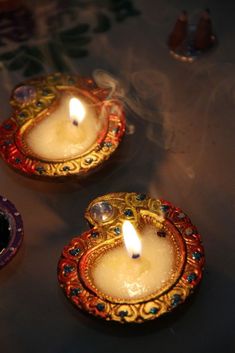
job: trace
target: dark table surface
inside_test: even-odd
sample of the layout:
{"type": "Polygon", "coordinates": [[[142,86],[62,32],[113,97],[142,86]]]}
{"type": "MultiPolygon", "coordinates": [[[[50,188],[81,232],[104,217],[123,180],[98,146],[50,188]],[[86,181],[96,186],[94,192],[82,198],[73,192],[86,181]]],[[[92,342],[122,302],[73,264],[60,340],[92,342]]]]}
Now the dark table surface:
{"type": "Polygon", "coordinates": [[[234,152],[235,108],[235,53],[234,46],[235,24],[234,19],[235,5],[234,1],[178,1],[174,0],[104,1],[57,1],[6,1],[0,3],[0,40],[1,122],[11,114],[8,102],[11,89],[24,78],[56,71],[61,71],[91,75],[94,69],[101,68],[115,75],[125,88],[124,98],[127,104],[127,116],[130,127],[118,151],[100,172],[83,182],[50,183],[28,179],[15,173],[2,162],[0,171],[1,193],[14,202],[23,217],[25,229],[24,243],[18,254],[0,273],[0,350],[4,353],[57,353],[146,352],[173,353],[196,352],[231,353],[235,351],[234,332],[235,310],[234,300],[235,282],[234,271],[235,267],[234,204],[235,182],[234,152]],[[198,291],[187,304],[170,316],[153,322],[137,326],[122,326],[100,321],[79,312],[67,301],[57,283],[56,268],[62,248],[74,235],[82,233],[86,228],[83,212],[90,201],[99,195],[117,191],[139,191],[168,200],[183,209],[197,226],[202,235],[206,253],[206,266],[202,283],[198,291]],[[195,21],[204,7],[211,7],[213,24],[219,39],[219,44],[216,50],[192,64],[185,64],[175,61],[168,53],[166,38],[180,10],[184,8],[189,11],[191,21],[195,21]]]}

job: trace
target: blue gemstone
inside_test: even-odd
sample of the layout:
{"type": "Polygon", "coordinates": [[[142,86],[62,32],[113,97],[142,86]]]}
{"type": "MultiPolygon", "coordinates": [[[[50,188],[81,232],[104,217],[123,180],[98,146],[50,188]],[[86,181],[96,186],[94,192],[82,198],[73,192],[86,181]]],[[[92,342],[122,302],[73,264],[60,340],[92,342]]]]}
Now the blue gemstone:
{"type": "Polygon", "coordinates": [[[123,311],[125,310],[119,312],[119,316],[123,318],[128,315],[128,311],[123,311]]]}
{"type": "Polygon", "coordinates": [[[180,219],[181,219],[185,218],[185,214],[181,212],[182,213],[179,213],[177,217],[180,219]]]}
{"type": "Polygon", "coordinates": [[[168,205],[162,205],[161,204],[160,209],[164,212],[168,211],[169,207],[168,205]]]}
{"type": "Polygon", "coordinates": [[[154,307],[152,307],[149,312],[152,314],[156,314],[159,310],[158,308],[154,307]]]}
{"type": "Polygon", "coordinates": [[[201,252],[196,251],[192,253],[192,258],[195,260],[199,261],[202,257],[202,256],[201,252]]]}
{"type": "Polygon", "coordinates": [[[70,167],[68,166],[64,166],[63,169],[63,171],[69,171],[70,169],[70,167]]]}
{"type": "Polygon", "coordinates": [[[120,235],[121,234],[121,230],[120,227],[116,227],[115,226],[114,231],[116,235],[120,235]]]}
{"type": "Polygon", "coordinates": [[[72,290],[71,288],[70,295],[72,296],[76,296],[82,292],[83,291],[79,288],[73,288],[72,290]]]}
{"type": "Polygon", "coordinates": [[[131,209],[127,209],[124,211],[124,215],[128,217],[132,217],[133,215],[133,213],[131,209]]]}
{"type": "Polygon", "coordinates": [[[25,112],[21,112],[18,114],[20,118],[26,118],[27,114],[25,112]]]}
{"type": "Polygon", "coordinates": [[[12,141],[8,140],[7,140],[3,143],[8,146],[12,144],[12,141]]]}
{"type": "Polygon", "coordinates": [[[15,158],[15,161],[18,165],[21,161],[21,159],[17,158],[15,158]]]}
{"type": "Polygon", "coordinates": [[[103,145],[105,147],[111,147],[112,145],[112,143],[110,142],[104,142],[103,145]]]}
{"type": "Polygon", "coordinates": [[[73,256],[77,256],[80,252],[80,248],[74,248],[76,249],[72,249],[68,252],[73,256]]]}
{"type": "Polygon", "coordinates": [[[64,269],[65,274],[70,273],[74,270],[74,267],[70,265],[66,265],[65,264],[64,269]]]}
{"type": "Polygon", "coordinates": [[[190,284],[191,283],[196,280],[197,276],[195,273],[192,273],[187,276],[187,280],[190,284]]]}
{"type": "Polygon", "coordinates": [[[139,194],[136,196],[136,200],[141,201],[145,200],[146,199],[146,195],[144,194],[139,194]]]}
{"type": "Polygon", "coordinates": [[[45,171],[44,167],[40,166],[38,166],[34,169],[41,174],[44,172],[45,172],[45,171]]]}
{"type": "Polygon", "coordinates": [[[174,294],[171,299],[171,303],[173,307],[176,307],[181,301],[181,296],[178,294],[174,294]]]}
{"type": "Polygon", "coordinates": [[[4,127],[6,130],[10,130],[12,127],[12,125],[10,124],[5,124],[4,127]]]}
{"type": "Polygon", "coordinates": [[[97,232],[92,232],[91,235],[93,238],[97,238],[99,235],[99,233],[97,232]]]}
{"type": "Polygon", "coordinates": [[[105,305],[102,303],[98,303],[96,306],[96,307],[98,310],[99,311],[103,311],[105,309],[105,305]]]}

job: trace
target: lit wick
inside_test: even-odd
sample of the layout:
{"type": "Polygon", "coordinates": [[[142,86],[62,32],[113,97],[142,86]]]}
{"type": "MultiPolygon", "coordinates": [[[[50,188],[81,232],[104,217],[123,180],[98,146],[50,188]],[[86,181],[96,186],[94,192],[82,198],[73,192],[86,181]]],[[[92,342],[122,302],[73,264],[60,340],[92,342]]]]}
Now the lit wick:
{"type": "Polygon", "coordinates": [[[123,234],[125,246],[127,250],[128,254],[131,258],[136,259],[140,257],[142,248],[141,241],[134,227],[131,222],[127,221],[124,221],[122,227],[123,234]]]}
{"type": "Polygon", "coordinates": [[[86,112],[84,107],[80,100],[77,98],[71,98],[69,104],[69,118],[72,122],[73,125],[77,127],[83,120],[85,116],[86,112]]]}
{"type": "Polygon", "coordinates": [[[140,254],[133,254],[132,257],[134,259],[136,259],[140,257],[140,254]]]}

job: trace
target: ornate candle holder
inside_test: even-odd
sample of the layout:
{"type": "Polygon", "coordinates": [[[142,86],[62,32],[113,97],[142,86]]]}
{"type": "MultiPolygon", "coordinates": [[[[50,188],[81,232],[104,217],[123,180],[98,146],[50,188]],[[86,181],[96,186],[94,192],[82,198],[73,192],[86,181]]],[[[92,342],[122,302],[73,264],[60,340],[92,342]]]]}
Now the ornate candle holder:
{"type": "Polygon", "coordinates": [[[6,198],[0,196],[0,255],[0,268],[4,267],[15,255],[19,248],[21,244],[23,235],[23,225],[21,217],[19,213],[13,204],[6,198]]]}
{"type": "Polygon", "coordinates": [[[152,199],[142,194],[130,193],[112,193],[98,198],[91,202],[85,213],[85,217],[91,226],[90,230],[75,238],[64,248],[58,266],[58,280],[67,297],[76,307],[102,319],[116,321],[122,323],[141,323],[147,320],[151,320],[171,311],[186,300],[201,280],[204,261],[204,252],[200,240],[200,236],[188,217],[180,210],[167,201],[152,199]],[[174,268],[169,278],[158,289],[140,297],[127,299],[109,295],[96,286],[92,273],[93,269],[102,257],[113,249],[118,248],[123,242],[122,225],[125,220],[129,220],[140,232],[147,224],[156,229],[156,237],[165,237],[170,242],[173,249],[174,261],[174,268]]]}
{"type": "Polygon", "coordinates": [[[13,112],[12,117],[5,121],[0,127],[0,153],[5,162],[18,171],[31,177],[38,177],[59,178],[77,175],[83,175],[99,167],[104,161],[108,159],[118,146],[125,130],[125,118],[120,102],[114,99],[108,99],[109,90],[97,87],[94,81],[90,78],[76,77],[57,73],[48,76],[30,80],[22,83],[16,87],[13,91],[10,102],[13,108],[13,112]],[[26,138],[29,132],[40,122],[56,110],[63,94],[68,94],[72,95],[77,95],[94,107],[97,116],[102,115],[104,121],[95,143],[83,153],[80,155],[65,159],[50,160],[41,157],[34,152],[26,142],[26,138]]]}

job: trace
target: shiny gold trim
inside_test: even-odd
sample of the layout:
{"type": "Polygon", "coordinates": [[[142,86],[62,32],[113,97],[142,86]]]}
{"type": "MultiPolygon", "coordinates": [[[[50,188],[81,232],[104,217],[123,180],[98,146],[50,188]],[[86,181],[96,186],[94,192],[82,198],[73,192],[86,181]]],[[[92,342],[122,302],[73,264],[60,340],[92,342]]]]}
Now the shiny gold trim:
{"type": "Polygon", "coordinates": [[[204,253],[199,234],[189,219],[182,211],[166,201],[153,199],[134,193],[113,193],[97,198],[91,202],[86,211],[85,216],[92,228],[80,236],[73,239],[64,249],[58,265],[58,278],[61,286],[64,290],[67,297],[78,307],[98,317],[123,323],[132,322],[140,323],[145,321],[154,319],[172,310],[186,299],[193,291],[201,279],[204,262],[204,253]],[[162,229],[174,244],[176,265],[173,277],[158,291],[140,299],[132,300],[126,300],[109,297],[96,288],[90,275],[91,269],[95,264],[97,257],[111,248],[118,246],[122,243],[122,235],[115,232],[125,219],[129,219],[139,230],[147,223],[162,229]],[[109,219],[103,222],[101,218],[94,217],[93,206],[100,202],[108,202],[114,210],[109,219]],[[132,211],[128,216],[124,211],[128,209],[132,211]]]}
{"type": "Polygon", "coordinates": [[[106,160],[111,156],[118,146],[125,131],[125,118],[123,108],[120,102],[114,99],[108,99],[109,91],[98,87],[92,79],[80,77],[81,76],[74,77],[58,73],[24,82],[16,87],[13,92],[10,102],[14,109],[12,117],[4,122],[0,127],[0,153],[4,160],[11,166],[18,171],[30,176],[50,178],[58,178],[76,175],[77,176],[83,175],[97,168],[106,160]],[[65,160],[49,160],[43,159],[33,153],[25,141],[25,137],[30,129],[47,116],[53,111],[58,103],[63,92],[80,95],[85,99],[95,104],[95,108],[98,115],[105,109],[104,124],[96,141],[84,154],[65,160]],[[32,98],[22,102],[16,99],[15,92],[21,87],[30,86],[36,91],[32,98]]]}

